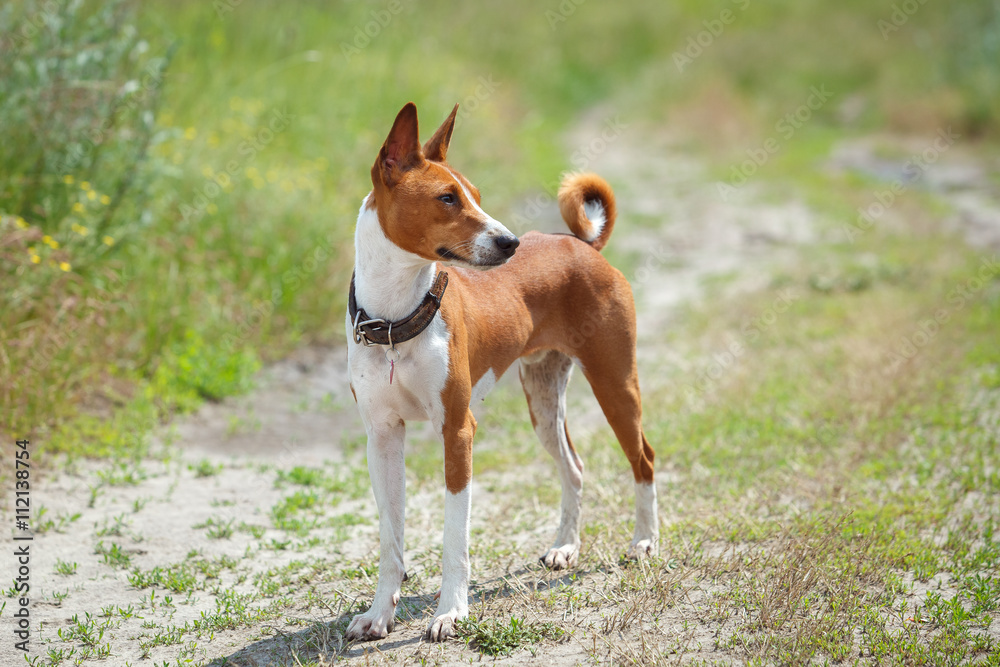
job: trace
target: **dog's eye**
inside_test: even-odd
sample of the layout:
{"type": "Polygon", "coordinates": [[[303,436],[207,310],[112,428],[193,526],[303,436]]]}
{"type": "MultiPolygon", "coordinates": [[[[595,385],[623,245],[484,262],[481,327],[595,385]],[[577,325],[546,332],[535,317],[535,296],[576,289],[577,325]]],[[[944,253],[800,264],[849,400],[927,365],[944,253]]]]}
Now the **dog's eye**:
{"type": "Polygon", "coordinates": [[[453,205],[456,201],[455,195],[449,193],[438,196],[438,200],[439,200],[448,205],[453,205]]]}

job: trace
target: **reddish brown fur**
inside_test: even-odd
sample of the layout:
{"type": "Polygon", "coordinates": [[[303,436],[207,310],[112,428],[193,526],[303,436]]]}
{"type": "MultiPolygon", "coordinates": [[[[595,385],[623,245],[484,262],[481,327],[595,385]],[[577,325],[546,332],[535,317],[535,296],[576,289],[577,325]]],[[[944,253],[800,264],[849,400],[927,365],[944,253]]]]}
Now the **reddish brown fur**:
{"type": "MultiPolygon", "coordinates": [[[[518,357],[551,348],[578,360],[632,467],[636,481],[652,482],[654,453],[641,431],[641,407],[634,350],[636,338],[634,307],[630,286],[624,276],[590,245],[574,236],[525,233],[514,257],[502,266],[485,272],[449,267],[449,293],[442,303],[442,310],[452,338],[450,348],[466,347],[469,373],[455,372],[455,361],[448,381],[472,386],[491,368],[498,378],[518,357]],[[463,325],[453,328],[451,324],[461,321],[463,325]]],[[[467,403],[454,409],[467,410],[467,403]]]]}
{"type": "Polygon", "coordinates": [[[590,239],[591,225],[585,214],[584,203],[590,201],[599,202],[604,209],[606,218],[600,234],[593,240],[588,243],[598,251],[605,246],[614,226],[617,212],[614,194],[607,182],[593,173],[570,174],[564,179],[559,189],[558,198],[561,215],[574,235],[585,240],[590,239]]]}
{"type": "Polygon", "coordinates": [[[458,109],[457,103],[448,118],[442,124],[431,138],[424,144],[423,151],[425,158],[432,161],[445,162],[451,138],[458,109]]]}
{"type": "MultiPolygon", "coordinates": [[[[504,264],[487,272],[449,267],[449,286],[440,310],[449,331],[449,375],[441,397],[444,407],[445,474],[447,488],[454,493],[466,488],[472,473],[472,440],[477,426],[469,408],[472,386],[491,369],[497,378],[519,357],[544,350],[556,350],[578,360],[633,469],[635,481],[652,482],[654,453],[641,430],[641,409],[635,353],[636,335],[634,304],[628,281],[597,252],[606,243],[615,222],[615,202],[610,186],[594,174],[581,174],[566,179],[559,194],[561,212],[574,233],[584,237],[591,229],[583,211],[583,202],[598,199],[607,211],[602,234],[589,243],[575,236],[529,233],[523,236],[514,256],[504,264]]],[[[400,112],[372,170],[373,193],[368,206],[375,206],[384,232],[395,244],[428,260],[438,260],[437,248],[459,248],[482,230],[482,221],[452,177],[445,161],[456,114],[455,109],[422,150],[417,140],[416,108],[410,103],[400,112]],[[461,206],[442,207],[436,198],[447,191],[461,200],[461,206]]],[[[478,202],[480,194],[462,175],[455,173],[478,202]]]]}
{"type": "Polygon", "coordinates": [[[463,490],[472,478],[472,445],[476,427],[476,422],[470,408],[471,391],[474,382],[470,382],[468,348],[460,343],[467,336],[466,322],[460,317],[452,317],[453,309],[446,312],[441,312],[451,334],[449,341],[449,365],[448,380],[441,396],[445,414],[443,433],[445,456],[445,479],[447,489],[453,493],[463,490]]]}

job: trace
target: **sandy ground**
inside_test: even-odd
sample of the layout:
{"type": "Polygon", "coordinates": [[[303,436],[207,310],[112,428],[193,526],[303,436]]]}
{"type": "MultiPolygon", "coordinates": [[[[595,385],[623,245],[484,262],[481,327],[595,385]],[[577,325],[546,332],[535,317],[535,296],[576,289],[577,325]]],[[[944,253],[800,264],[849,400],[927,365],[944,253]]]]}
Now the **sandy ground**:
{"type": "MultiPolygon", "coordinates": [[[[344,348],[310,348],[264,370],[252,394],[205,407],[165,427],[157,437],[159,456],[109,472],[107,463],[79,463],[48,475],[35,487],[33,500],[55,524],[32,543],[32,655],[85,646],[78,638],[64,643],[59,637],[80,620],[106,612],[113,619],[95,645],[110,644],[110,655],[84,664],[183,664],[227,657],[231,664],[289,664],[290,649],[338,651],[340,659],[358,663],[400,660],[450,663],[489,660],[458,641],[435,647],[420,643],[436,583],[442,509],[440,488],[419,479],[407,501],[407,559],[416,580],[405,591],[404,606],[413,616],[384,641],[343,647],[335,630],[345,622],[360,590],[370,590],[372,573],[360,573],[361,584],[346,584],[344,571],[377,561],[377,526],[363,458],[363,432],[346,384],[344,348]],[[280,571],[302,571],[305,562],[317,564],[313,576],[282,581],[289,602],[274,617],[201,635],[185,634],[180,642],[149,646],[161,629],[192,623],[216,611],[221,593],[253,591],[254,576],[281,579],[280,571]],[[351,521],[316,527],[302,540],[274,527],[271,510],[297,487],[275,483],[279,473],[296,466],[318,469],[360,492],[346,492],[335,506],[323,508],[321,517],[349,517],[351,521]],[[189,594],[131,586],[127,573],[184,562],[195,549],[198,561],[239,560],[216,581],[189,594]],[[257,528],[257,534],[237,529],[228,539],[209,538],[207,523],[257,528]],[[101,552],[119,544],[130,561],[128,568],[112,566],[101,552]],[[58,563],[76,563],[74,575],[56,574],[58,563]],[[288,541],[289,548],[263,548],[288,541]]],[[[692,363],[641,341],[661,327],[670,326],[682,305],[698,297],[708,276],[735,275],[726,289],[753,289],[771,278],[775,267],[794,260],[802,245],[818,240],[818,226],[807,206],[795,199],[763,204],[750,183],[729,202],[721,202],[702,165],[674,150],[669,137],[651,138],[624,133],[588,164],[615,185],[621,213],[611,246],[639,256],[632,275],[640,321],[640,368],[643,386],[656,385],[660,365],[692,363]]],[[[500,511],[525,514],[519,529],[494,539],[508,564],[505,572],[477,572],[473,561],[474,596],[492,606],[515,603],[520,592],[572,582],[568,575],[545,573],[534,560],[555,529],[557,514],[553,499],[501,498],[512,480],[490,475],[474,483],[473,537],[500,511]]],[[[956,206],[955,225],[975,243],[1000,246],[1000,216],[995,205],[974,186],[980,172],[959,164],[939,171],[924,185],[947,192],[956,206]]],[[[581,630],[564,641],[543,643],[535,652],[521,651],[499,664],[586,664],[607,660],[621,631],[587,632],[588,622],[601,626],[601,619],[575,618],[581,630]]],[[[677,645],[706,648],[691,655],[711,660],[722,657],[707,650],[718,630],[703,626],[683,630],[683,609],[673,609],[660,619],[659,628],[675,627],[677,645]]],[[[829,169],[893,170],[897,165],[876,159],[872,146],[861,142],[844,146],[830,160],[829,169]]],[[[574,439],[603,427],[603,418],[582,382],[575,381],[572,400],[574,439]]],[[[569,147],[588,145],[605,120],[597,113],[569,136],[569,147]]],[[[8,631],[13,600],[7,599],[0,665],[21,664],[8,631]]],[[[557,230],[561,224],[551,199],[538,209],[537,227],[557,230]]],[[[591,502],[631,504],[616,491],[590,488],[591,502]]],[[[575,574],[594,590],[612,574],[596,570],[575,574]]],[[[551,468],[532,467],[527,476],[551,475],[551,468]]],[[[500,387],[516,382],[509,372],[500,387]]],[[[698,605],[697,591],[684,604],[698,605]]],[[[617,647],[619,658],[633,649],[617,647]]]]}

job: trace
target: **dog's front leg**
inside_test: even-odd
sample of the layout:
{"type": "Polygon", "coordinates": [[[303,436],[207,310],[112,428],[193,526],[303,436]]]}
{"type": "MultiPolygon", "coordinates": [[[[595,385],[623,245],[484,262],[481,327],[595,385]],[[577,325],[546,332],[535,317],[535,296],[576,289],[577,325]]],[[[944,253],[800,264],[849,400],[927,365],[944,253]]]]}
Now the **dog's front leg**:
{"type": "Polygon", "coordinates": [[[443,546],[442,583],[438,608],[425,636],[428,640],[438,642],[455,635],[457,621],[468,616],[468,591],[470,571],[469,556],[469,528],[471,501],[472,446],[476,423],[466,400],[464,412],[458,417],[446,418],[443,430],[446,488],[443,546]]]}
{"type": "Polygon", "coordinates": [[[366,612],[354,617],[347,631],[348,639],[375,639],[385,637],[394,627],[395,611],[400,599],[400,588],[405,576],[403,555],[404,549],[405,487],[404,449],[405,425],[398,418],[395,423],[376,424],[368,427],[368,439],[367,454],[370,478],[379,514],[380,548],[378,583],[371,608],[366,612]]]}

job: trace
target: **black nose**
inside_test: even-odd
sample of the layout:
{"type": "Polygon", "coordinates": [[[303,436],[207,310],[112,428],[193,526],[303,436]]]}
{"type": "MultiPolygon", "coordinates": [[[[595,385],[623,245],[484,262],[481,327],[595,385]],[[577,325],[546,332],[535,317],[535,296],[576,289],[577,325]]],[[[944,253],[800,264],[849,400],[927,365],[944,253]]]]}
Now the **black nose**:
{"type": "Polygon", "coordinates": [[[496,247],[508,258],[512,256],[519,244],[519,240],[516,236],[510,235],[504,235],[496,238],[495,243],[496,247]]]}

